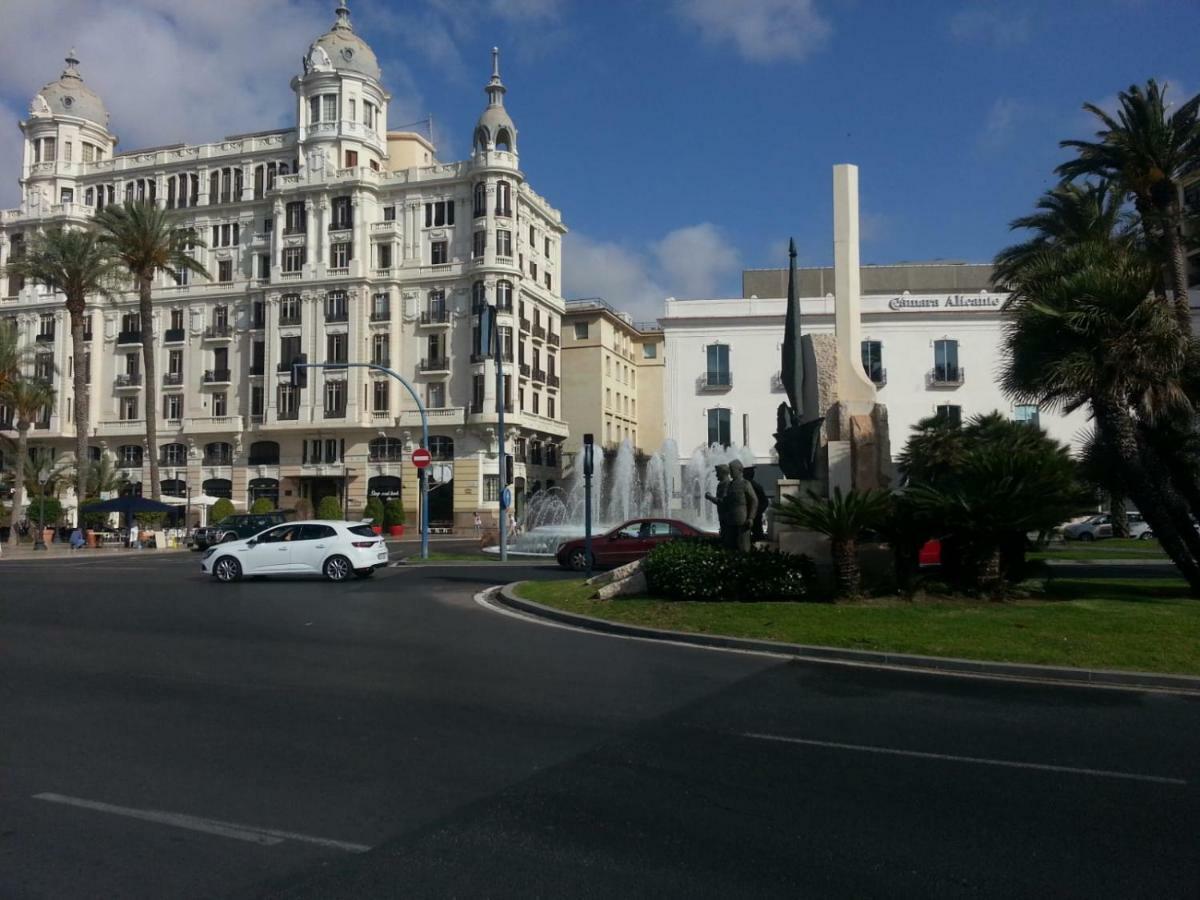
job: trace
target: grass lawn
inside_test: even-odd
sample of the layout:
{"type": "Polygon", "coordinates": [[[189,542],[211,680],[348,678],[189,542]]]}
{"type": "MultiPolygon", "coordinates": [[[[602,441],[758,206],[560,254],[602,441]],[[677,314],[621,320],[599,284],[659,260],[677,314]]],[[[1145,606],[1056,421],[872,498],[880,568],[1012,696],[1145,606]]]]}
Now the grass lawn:
{"type": "MultiPolygon", "coordinates": [[[[404,557],[404,563],[411,563],[453,561],[480,561],[489,560],[489,556],[480,552],[444,552],[430,551],[428,560],[423,560],[420,556],[420,552],[418,548],[410,555],[404,557]]],[[[498,555],[494,560],[499,561],[498,555]]]]}
{"type": "Polygon", "coordinates": [[[1188,599],[1185,582],[1179,578],[1099,579],[1052,578],[1047,584],[1046,599],[1003,602],[940,600],[909,602],[893,599],[878,599],[855,604],[740,603],[681,603],[642,598],[596,601],[587,598],[593,590],[578,580],[523,582],[518,589],[519,596],[571,612],[656,628],[859,649],[1090,668],[1122,669],[1200,675],[1200,600],[1188,599]]]}
{"type": "Polygon", "coordinates": [[[1086,560],[1102,561],[1108,559],[1167,559],[1157,540],[1117,539],[1105,539],[1100,541],[1090,542],[1073,541],[1063,544],[1057,544],[1050,548],[1029,553],[1029,559],[1064,560],[1086,560]]]}

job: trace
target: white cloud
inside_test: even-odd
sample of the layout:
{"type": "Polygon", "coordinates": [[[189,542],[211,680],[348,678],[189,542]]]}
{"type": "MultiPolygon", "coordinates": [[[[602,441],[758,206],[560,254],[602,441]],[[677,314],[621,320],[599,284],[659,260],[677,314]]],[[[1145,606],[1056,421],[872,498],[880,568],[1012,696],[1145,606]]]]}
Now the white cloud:
{"type": "MultiPolygon", "coordinates": [[[[236,4],[171,0],[124,0],[119,4],[98,4],[91,0],[4,0],[5,27],[0,31],[0,78],[5,102],[24,111],[36,90],[59,75],[66,49],[76,46],[85,83],[100,95],[111,113],[110,127],[121,139],[120,149],[179,142],[210,142],[229,134],[293,125],[295,101],[288,82],[301,69],[301,58],[310,43],[333,23],[331,5],[325,0],[243,0],[236,4]]],[[[387,65],[384,80],[394,96],[390,119],[402,123],[424,114],[408,68],[395,63],[387,65]]],[[[0,145],[0,206],[12,206],[18,198],[11,174],[20,171],[9,129],[16,133],[15,118],[6,113],[0,145]]]]}
{"type": "Polygon", "coordinates": [[[772,62],[784,60],[803,60],[826,43],[833,31],[830,21],[818,11],[813,0],[675,0],[676,13],[684,20],[697,28],[704,39],[715,44],[732,43],[743,58],[753,62],[772,62]]]}
{"type": "Polygon", "coordinates": [[[1006,47],[1025,42],[1030,37],[1030,18],[1024,13],[1019,14],[1008,8],[990,8],[976,7],[959,11],[952,16],[949,22],[950,34],[957,40],[968,42],[985,42],[997,47],[1006,47]]]}
{"type": "Polygon", "coordinates": [[[984,121],[982,139],[987,145],[1005,141],[1011,136],[1017,121],[1023,111],[1022,104],[1011,98],[997,98],[990,107],[984,121]]]}
{"type": "Polygon", "coordinates": [[[601,297],[617,308],[629,312],[637,319],[655,319],[663,313],[663,303],[668,296],[696,298],[737,295],[736,275],[740,270],[740,256],[717,227],[707,222],[672,230],[645,251],[635,250],[617,243],[596,240],[577,232],[568,233],[564,246],[564,292],[567,297],[601,297]]]}

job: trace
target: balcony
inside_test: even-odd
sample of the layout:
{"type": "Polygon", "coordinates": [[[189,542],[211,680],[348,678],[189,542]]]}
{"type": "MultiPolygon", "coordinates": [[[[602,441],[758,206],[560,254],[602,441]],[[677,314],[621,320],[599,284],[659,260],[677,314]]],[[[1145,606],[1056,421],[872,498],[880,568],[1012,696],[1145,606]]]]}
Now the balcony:
{"type": "Polygon", "coordinates": [[[559,334],[551,332],[547,333],[547,342],[551,345],[557,347],[561,345],[561,338],[559,334]]]}
{"type": "Polygon", "coordinates": [[[141,373],[129,373],[125,374],[117,374],[114,380],[114,389],[134,388],[138,388],[142,385],[143,381],[141,373]]]}
{"type": "Polygon", "coordinates": [[[231,383],[231,370],[227,368],[222,369],[206,370],[202,376],[202,384],[206,385],[227,384],[231,383]]]}
{"type": "Polygon", "coordinates": [[[346,408],[345,404],[337,406],[324,408],[324,418],[329,419],[344,419],[346,416],[346,408]]]}
{"type": "Polygon", "coordinates": [[[222,451],[215,453],[208,453],[203,456],[202,464],[205,466],[228,466],[232,465],[232,453],[227,451],[222,451]]]}
{"type": "Polygon", "coordinates": [[[697,379],[697,390],[704,392],[726,391],[732,388],[732,376],[731,372],[712,371],[700,375],[697,379]]]}
{"type": "Polygon", "coordinates": [[[534,382],[545,383],[547,379],[547,374],[544,370],[534,368],[532,374],[532,379],[534,382]]]}
{"type": "Polygon", "coordinates": [[[391,311],[389,307],[384,309],[380,309],[372,310],[370,317],[370,322],[386,322],[391,320],[391,311]]]}
{"type": "Polygon", "coordinates": [[[289,360],[289,362],[281,362],[277,364],[277,373],[291,373],[292,369],[292,364],[289,360]]]}
{"type": "Polygon", "coordinates": [[[429,326],[448,325],[450,320],[449,310],[441,309],[422,311],[420,314],[419,324],[423,326],[429,326]]]}
{"type": "Polygon", "coordinates": [[[532,329],[532,334],[535,339],[544,340],[547,332],[545,326],[539,325],[534,325],[532,329]]]}
{"type": "Polygon", "coordinates": [[[183,385],[184,377],[182,372],[166,372],[162,378],[162,383],[163,387],[178,387],[183,385]]]}
{"type": "Polygon", "coordinates": [[[119,332],[117,338],[117,345],[133,345],[140,344],[142,340],[142,333],[140,329],[138,330],[128,330],[119,332]]]}
{"type": "Polygon", "coordinates": [[[559,376],[553,373],[548,373],[546,377],[546,383],[549,387],[556,388],[560,387],[560,380],[559,376]]]}
{"type": "Polygon", "coordinates": [[[298,407],[294,408],[279,408],[277,411],[276,419],[280,421],[299,420],[298,407]]]}
{"type": "Polygon", "coordinates": [[[53,343],[55,339],[55,334],[52,332],[48,333],[41,333],[37,334],[35,340],[39,343],[53,343]]]}
{"type": "Polygon", "coordinates": [[[343,323],[348,321],[348,310],[344,309],[334,309],[325,311],[325,323],[343,323]]]}
{"type": "Polygon", "coordinates": [[[264,375],[264,365],[261,363],[257,364],[252,364],[248,370],[248,375],[251,377],[259,377],[264,375]]]}
{"type": "Polygon", "coordinates": [[[279,326],[283,327],[288,326],[300,326],[302,323],[302,318],[301,314],[297,313],[293,315],[287,315],[281,314],[279,318],[279,326]]]}
{"type": "Polygon", "coordinates": [[[887,386],[887,370],[884,368],[877,368],[873,371],[868,371],[867,374],[870,379],[876,386],[881,388],[887,386]]]}
{"type": "Polygon", "coordinates": [[[224,340],[231,339],[232,335],[232,328],[227,324],[216,324],[205,327],[203,339],[207,341],[212,340],[224,340]]]}
{"type": "Polygon", "coordinates": [[[926,383],[928,388],[944,388],[951,389],[959,387],[964,383],[965,369],[961,367],[937,366],[926,374],[926,383]]]}
{"type": "Polygon", "coordinates": [[[419,365],[419,369],[422,373],[439,372],[450,372],[450,364],[448,356],[438,358],[421,358],[419,365]]]}
{"type": "Polygon", "coordinates": [[[531,328],[530,320],[523,318],[519,318],[519,324],[520,330],[524,332],[529,332],[531,328]]]}
{"type": "Polygon", "coordinates": [[[530,364],[526,363],[519,363],[519,369],[520,375],[527,378],[531,376],[531,368],[530,364]]]}
{"type": "Polygon", "coordinates": [[[497,300],[495,307],[498,312],[506,312],[511,313],[513,309],[512,299],[510,298],[506,300],[497,300]]]}
{"type": "Polygon", "coordinates": [[[164,331],[164,343],[183,343],[186,339],[186,333],[184,328],[171,328],[164,331]]]}

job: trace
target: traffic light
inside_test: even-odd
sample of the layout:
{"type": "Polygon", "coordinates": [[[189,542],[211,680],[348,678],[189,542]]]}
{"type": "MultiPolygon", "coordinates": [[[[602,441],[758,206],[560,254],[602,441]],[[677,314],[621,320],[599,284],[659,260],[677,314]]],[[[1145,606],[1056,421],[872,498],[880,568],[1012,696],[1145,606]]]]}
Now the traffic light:
{"type": "Polygon", "coordinates": [[[589,476],[594,474],[594,464],[593,460],[594,444],[594,437],[592,433],[585,433],[583,436],[583,462],[584,474],[589,476]]]}
{"type": "Polygon", "coordinates": [[[292,385],[301,388],[307,387],[307,354],[301,353],[292,360],[292,385]]]}
{"type": "Polygon", "coordinates": [[[512,454],[505,454],[504,468],[505,478],[504,485],[510,485],[514,483],[514,458],[512,454]]]}

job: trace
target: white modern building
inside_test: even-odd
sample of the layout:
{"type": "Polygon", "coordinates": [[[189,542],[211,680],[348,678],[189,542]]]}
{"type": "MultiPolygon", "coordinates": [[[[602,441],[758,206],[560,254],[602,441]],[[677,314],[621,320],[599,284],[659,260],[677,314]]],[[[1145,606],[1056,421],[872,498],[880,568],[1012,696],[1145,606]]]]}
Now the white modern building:
{"type": "MultiPolygon", "coordinates": [[[[995,411],[1015,419],[1038,421],[1055,439],[1072,444],[1089,425],[1084,411],[1063,415],[1012,403],[1001,390],[997,375],[1002,359],[1003,321],[1001,311],[1006,295],[989,290],[991,266],[936,263],[925,265],[862,266],[861,363],[887,408],[893,458],[900,453],[914,424],[939,413],[957,420],[995,411]]],[[[665,392],[667,433],[675,437],[683,454],[708,443],[734,444],[749,448],[761,466],[775,465],[774,438],[778,405],[787,400],[779,372],[786,310],[787,270],[754,270],[743,273],[743,299],[667,300],[662,319],[668,361],[665,392]]],[[[803,333],[832,334],[834,330],[833,268],[807,268],[797,270],[803,333]]]]}
{"type": "MultiPolygon", "coordinates": [[[[497,53],[467,160],[442,163],[430,141],[418,133],[388,130],[389,97],[376,55],[351,26],[348,8],[340,4],[331,28],[311,43],[291,84],[295,97],[293,127],[229,136],[210,143],[121,151],[102,99],[86,85],[72,53],[61,76],[38,91],[20,128],[24,138],[20,207],[0,212],[0,266],[21,253],[39,228],[82,226],[104,205],[143,199],[177,212],[180,228],[192,228],[206,245],[193,251],[213,278],[159,279],[154,286],[154,320],[140,322],[133,292],[114,305],[96,298],[90,302],[87,358],[73,360],[63,299],[11,276],[0,284],[0,312],[38,352],[29,372],[54,380],[58,398],[32,431],[36,452],[67,455],[73,446],[72,367],[88,368],[92,455],[112,454],[136,487],[148,495],[144,404],[157,403],[162,491],[229,496],[238,507],[267,496],[285,508],[335,495],[356,513],[370,494],[403,498],[411,518],[417,513],[417,480],[408,455],[422,437],[415,403],[394,379],[363,369],[310,371],[307,388],[293,385],[289,366],[303,354],[309,362],[373,362],[392,366],[413,383],[429,410],[435,484],[429,505],[434,526],[470,525],[476,510],[493,510],[499,488],[495,364],[475,353],[479,306],[497,306],[507,380],[509,452],[516,456],[517,494],[559,477],[560,444],[568,433],[558,404],[557,360],[562,312],[562,215],[532,189],[519,165],[518,131],[506,109],[497,53]],[[140,339],[143,328],[154,330],[159,384],[143,384],[140,339]],[[516,359],[544,359],[535,370],[517,368],[516,359]]],[[[0,409],[0,429],[12,429],[12,412],[0,409]]]]}

